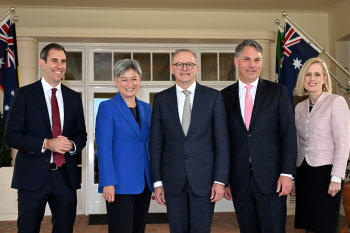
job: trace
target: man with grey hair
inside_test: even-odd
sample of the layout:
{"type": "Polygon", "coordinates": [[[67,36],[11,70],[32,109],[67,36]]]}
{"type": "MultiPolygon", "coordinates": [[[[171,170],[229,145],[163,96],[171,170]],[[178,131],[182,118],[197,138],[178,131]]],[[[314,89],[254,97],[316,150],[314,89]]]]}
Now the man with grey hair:
{"type": "Polygon", "coordinates": [[[150,147],[152,180],[155,188],[154,197],[159,204],[166,205],[169,221],[170,231],[174,233],[209,233],[210,231],[215,202],[220,200],[224,194],[224,186],[227,182],[228,174],[229,150],[227,127],[224,105],[221,92],[201,85],[194,80],[199,69],[195,55],[191,50],[182,49],[175,51],[170,68],[176,79],[176,85],[155,95],[151,124],[150,147]]]}
{"type": "Polygon", "coordinates": [[[262,68],[262,56],[263,50],[260,44],[252,40],[245,40],[236,47],[236,56],[234,61],[239,73],[239,80],[234,84],[222,90],[226,109],[231,149],[229,187],[225,188],[225,198],[233,201],[241,233],[284,233],[286,220],[286,198],[292,188],[292,179],[296,172],[296,155],[297,151],[296,140],[296,132],[293,111],[288,96],[286,88],[279,84],[259,78],[262,68]]]}

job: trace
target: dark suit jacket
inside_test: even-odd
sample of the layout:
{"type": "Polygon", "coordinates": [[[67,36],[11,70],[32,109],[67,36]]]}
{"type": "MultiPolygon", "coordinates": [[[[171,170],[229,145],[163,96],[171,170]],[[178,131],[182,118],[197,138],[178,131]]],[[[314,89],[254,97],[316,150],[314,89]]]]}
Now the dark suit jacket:
{"type": "MultiPolygon", "coordinates": [[[[48,112],[41,80],[23,87],[17,90],[13,99],[8,116],[5,131],[5,142],[8,146],[18,150],[15,162],[14,172],[11,187],[16,189],[32,191],[37,190],[41,187],[49,172],[48,168],[50,163],[51,151],[47,150],[43,153],[41,152],[43,144],[44,138],[51,139],[52,134],[48,112]]],[[[76,152],[79,154],[86,144],[86,131],[82,103],[80,95],[76,92],[63,85],[61,87],[64,105],[64,122],[62,134],[75,143],[76,147],[76,152]]],[[[79,173],[75,157],[66,152],[65,157],[69,178],[72,188],[76,189],[80,188],[79,173]]]]}
{"type": "Polygon", "coordinates": [[[239,82],[225,88],[222,92],[224,99],[226,110],[229,130],[231,150],[230,175],[229,180],[234,195],[244,194],[247,191],[249,179],[249,155],[251,158],[252,170],[257,184],[262,192],[266,194],[270,194],[276,192],[278,179],[281,173],[296,175],[296,158],[297,150],[296,131],[293,112],[285,86],[258,78],[259,79],[249,130],[247,132],[241,113],[239,99],[239,82]]]}
{"type": "Polygon", "coordinates": [[[221,93],[218,91],[201,85],[197,83],[194,98],[191,117],[191,121],[187,136],[185,137],[179,118],[177,103],[176,87],[174,86],[155,95],[153,106],[150,141],[151,147],[151,173],[153,182],[162,181],[166,195],[176,195],[181,191],[185,183],[186,176],[195,194],[201,196],[206,196],[210,195],[212,185],[215,180],[226,184],[228,178],[229,146],[225,110],[221,93]]]}

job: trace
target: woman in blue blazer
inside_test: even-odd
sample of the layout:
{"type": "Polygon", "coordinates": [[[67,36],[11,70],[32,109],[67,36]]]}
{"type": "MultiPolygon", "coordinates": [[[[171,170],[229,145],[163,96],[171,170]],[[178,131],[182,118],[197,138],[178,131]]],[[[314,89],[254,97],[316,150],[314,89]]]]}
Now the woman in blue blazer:
{"type": "Polygon", "coordinates": [[[139,89],[142,71],[139,63],[135,60],[125,59],[117,62],[114,67],[114,80],[119,90],[113,99],[102,102],[99,107],[96,122],[96,131],[97,152],[99,171],[99,192],[103,194],[106,204],[108,219],[109,233],[142,233],[145,231],[146,219],[153,190],[150,173],[149,152],[149,141],[151,114],[151,106],[147,103],[141,101],[136,98],[136,94],[139,89]]]}

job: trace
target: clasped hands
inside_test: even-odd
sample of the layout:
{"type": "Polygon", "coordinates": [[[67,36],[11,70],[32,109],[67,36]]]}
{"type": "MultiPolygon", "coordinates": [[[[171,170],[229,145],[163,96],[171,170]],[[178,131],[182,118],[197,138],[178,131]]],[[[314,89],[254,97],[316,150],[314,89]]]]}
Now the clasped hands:
{"type": "Polygon", "coordinates": [[[47,139],[47,149],[48,149],[53,152],[56,152],[61,154],[65,154],[65,153],[74,149],[73,143],[66,137],[61,135],[60,135],[56,137],[58,138],[47,139]]]}

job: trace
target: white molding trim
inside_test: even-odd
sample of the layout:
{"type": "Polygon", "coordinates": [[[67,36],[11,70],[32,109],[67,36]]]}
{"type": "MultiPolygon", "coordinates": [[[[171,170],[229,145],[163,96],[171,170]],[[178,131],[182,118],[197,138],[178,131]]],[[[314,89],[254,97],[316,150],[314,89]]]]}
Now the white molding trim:
{"type": "Polygon", "coordinates": [[[270,40],[271,42],[275,41],[276,36],[274,32],[263,30],[237,30],[215,29],[134,29],[112,28],[77,28],[55,27],[17,27],[17,37],[56,37],[91,38],[147,38],[176,39],[241,39],[270,40]]]}

